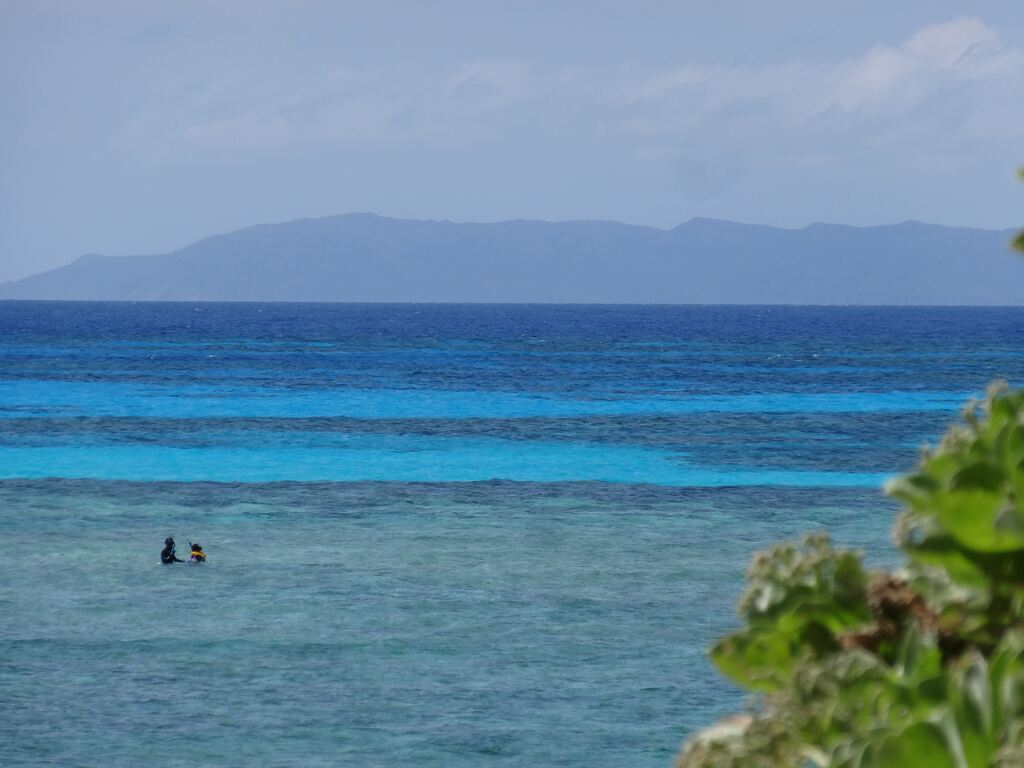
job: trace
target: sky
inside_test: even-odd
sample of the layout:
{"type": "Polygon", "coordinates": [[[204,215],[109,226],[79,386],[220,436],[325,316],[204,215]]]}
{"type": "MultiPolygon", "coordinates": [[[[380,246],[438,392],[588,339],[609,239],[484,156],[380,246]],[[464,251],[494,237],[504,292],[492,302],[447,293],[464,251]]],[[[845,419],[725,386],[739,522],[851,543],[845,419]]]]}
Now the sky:
{"type": "Polygon", "coordinates": [[[792,227],[819,221],[870,226],[910,220],[988,228],[1024,225],[1024,189],[1013,173],[1024,161],[1024,1],[887,0],[543,1],[404,2],[60,0],[0,0],[0,282],[59,266],[87,252],[120,255],[168,252],[208,235],[260,223],[353,212],[459,221],[606,219],[669,228],[697,216],[792,227]]]}

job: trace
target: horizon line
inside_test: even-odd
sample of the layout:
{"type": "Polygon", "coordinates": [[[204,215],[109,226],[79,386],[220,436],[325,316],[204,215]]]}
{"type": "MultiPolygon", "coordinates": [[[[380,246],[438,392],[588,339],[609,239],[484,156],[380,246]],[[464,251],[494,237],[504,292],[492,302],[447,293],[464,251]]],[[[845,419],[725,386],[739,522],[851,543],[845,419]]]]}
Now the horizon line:
{"type": "Polygon", "coordinates": [[[517,306],[526,307],[539,306],[558,307],[667,307],[794,308],[933,309],[1024,309],[1024,304],[919,304],[809,303],[727,303],[601,302],[469,302],[365,301],[337,301],[221,300],[198,299],[194,300],[112,299],[34,299],[0,298],[0,304],[10,303],[81,304],[144,304],[217,305],[221,304],[246,305],[400,306],[457,307],[517,306]]]}

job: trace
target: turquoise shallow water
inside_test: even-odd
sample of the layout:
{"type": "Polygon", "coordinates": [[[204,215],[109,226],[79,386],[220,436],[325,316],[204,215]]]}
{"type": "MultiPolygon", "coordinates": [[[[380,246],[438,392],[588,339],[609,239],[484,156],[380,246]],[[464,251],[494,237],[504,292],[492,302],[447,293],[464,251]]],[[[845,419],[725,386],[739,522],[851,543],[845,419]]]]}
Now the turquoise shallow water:
{"type": "Polygon", "coordinates": [[[555,444],[533,443],[518,445],[495,439],[435,438],[348,439],[339,447],[325,448],[264,445],[257,434],[254,446],[187,448],[156,446],[18,447],[0,448],[0,478],[98,478],[115,480],[257,482],[280,481],[343,481],[376,480],[411,482],[450,481],[471,482],[498,479],[534,482],[597,480],[616,483],[650,483],[666,486],[742,486],[757,485],[878,487],[887,477],[882,473],[699,467],[687,464],[684,455],[642,448],[567,443],[555,444]]]}
{"type": "Polygon", "coordinates": [[[742,704],[737,692],[717,677],[703,656],[710,641],[729,628],[745,564],[753,551],[777,539],[821,527],[880,563],[893,558],[887,534],[893,510],[876,490],[881,479],[912,463],[918,444],[939,434],[964,401],[997,375],[1021,381],[1024,312],[1012,309],[501,307],[61,304],[0,302],[0,672],[0,733],[5,765],[186,765],[665,766],[688,731],[742,704]],[[211,557],[206,566],[159,567],[156,556],[166,535],[200,541],[211,557]]]}

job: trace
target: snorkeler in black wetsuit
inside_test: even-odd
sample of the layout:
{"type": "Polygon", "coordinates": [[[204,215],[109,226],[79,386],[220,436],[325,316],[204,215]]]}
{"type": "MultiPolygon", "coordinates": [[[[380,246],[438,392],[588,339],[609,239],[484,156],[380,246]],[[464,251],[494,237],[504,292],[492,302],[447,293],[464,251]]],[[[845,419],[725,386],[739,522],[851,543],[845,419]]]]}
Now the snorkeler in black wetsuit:
{"type": "Polygon", "coordinates": [[[165,546],[160,554],[161,564],[172,564],[178,562],[186,562],[177,558],[175,554],[175,543],[172,537],[168,537],[165,541],[165,546]]]}

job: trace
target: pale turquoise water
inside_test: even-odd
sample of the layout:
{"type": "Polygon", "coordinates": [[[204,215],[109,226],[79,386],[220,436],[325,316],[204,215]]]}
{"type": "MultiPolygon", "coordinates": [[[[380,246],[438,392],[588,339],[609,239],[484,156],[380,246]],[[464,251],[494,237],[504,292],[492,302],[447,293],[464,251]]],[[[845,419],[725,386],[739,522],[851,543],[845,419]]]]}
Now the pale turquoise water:
{"type": "Polygon", "coordinates": [[[822,527],[880,562],[893,558],[887,535],[893,509],[877,492],[879,480],[912,463],[917,444],[938,435],[965,399],[998,375],[1021,380],[1021,310],[171,305],[0,303],[0,740],[3,765],[184,765],[665,766],[688,731],[741,704],[738,694],[715,675],[703,653],[729,625],[748,555],[775,539],[822,527]],[[156,556],[166,535],[201,541],[211,558],[206,566],[159,567],[156,556]]]}
{"type": "Polygon", "coordinates": [[[179,448],[156,446],[21,447],[0,448],[0,476],[11,478],[100,478],[113,480],[259,482],[294,481],[306,482],[375,480],[409,482],[473,482],[497,479],[531,482],[595,480],[617,483],[651,483],[664,486],[704,487],[765,485],[857,487],[877,488],[886,478],[886,474],[861,472],[707,468],[689,465],[684,454],[649,449],[569,443],[512,445],[496,439],[413,438],[381,439],[352,438],[333,448],[263,445],[256,433],[254,447],[179,448]]]}

